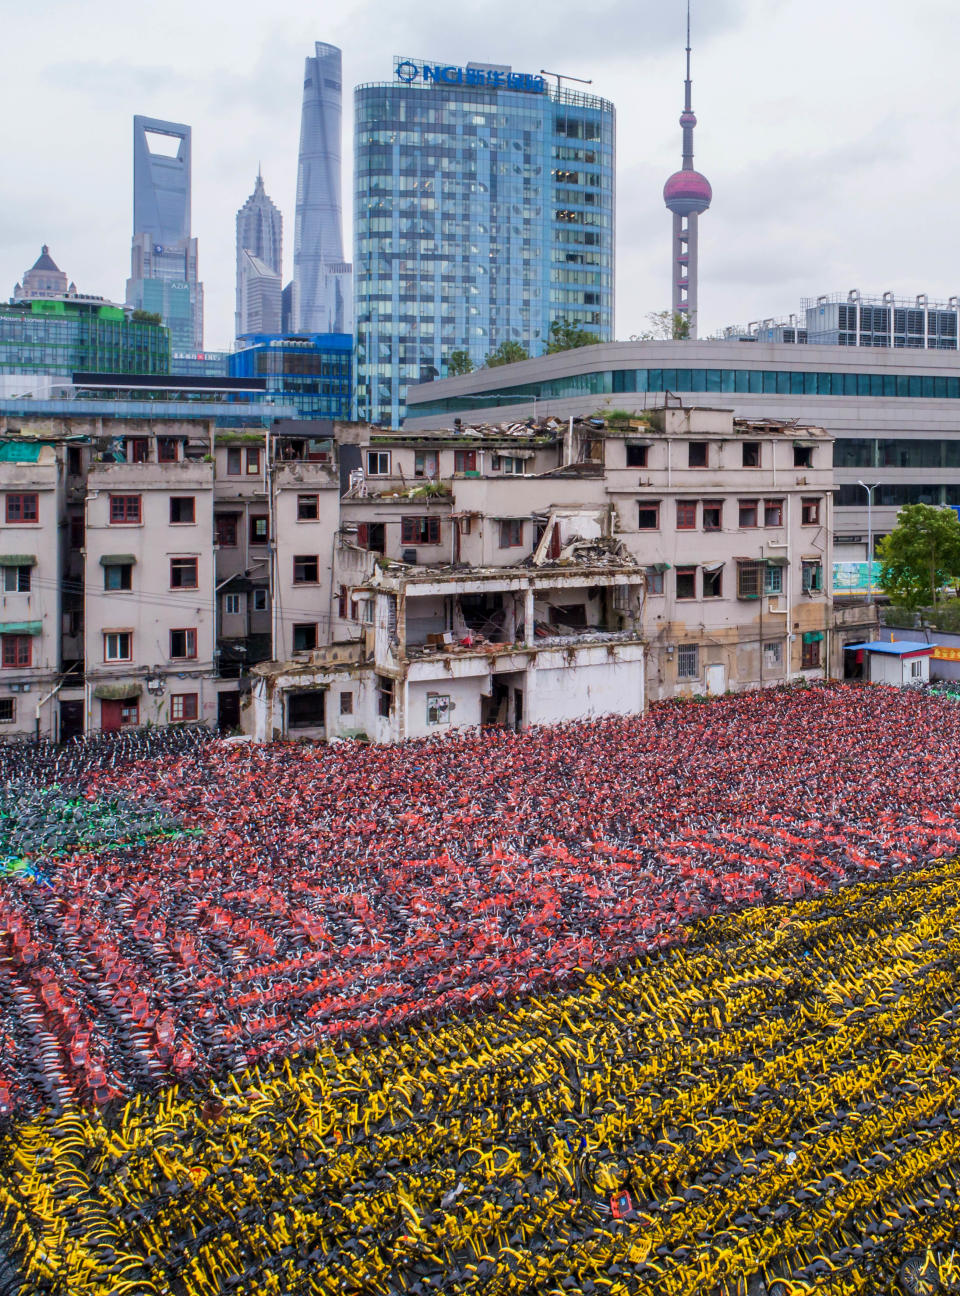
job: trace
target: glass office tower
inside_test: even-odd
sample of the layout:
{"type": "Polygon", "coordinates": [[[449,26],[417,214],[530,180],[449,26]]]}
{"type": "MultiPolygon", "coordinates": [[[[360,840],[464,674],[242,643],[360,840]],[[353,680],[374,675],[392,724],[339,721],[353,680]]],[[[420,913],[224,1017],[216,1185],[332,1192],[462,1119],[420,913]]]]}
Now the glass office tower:
{"type": "Polygon", "coordinates": [[[452,351],[465,350],[476,368],[505,341],[517,341],[534,357],[544,352],[552,320],[566,320],[610,341],[614,325],[615,112],[612,104],[595,96],[549,87],[542,77],[519,74],[506,67],[470,64],[464,68],[397,58],[394,81],[358,87],[355,94],[355,240],[356,384],[358,417],[389,426],[401,425],[406,387],[446,375],[452,351]]]}

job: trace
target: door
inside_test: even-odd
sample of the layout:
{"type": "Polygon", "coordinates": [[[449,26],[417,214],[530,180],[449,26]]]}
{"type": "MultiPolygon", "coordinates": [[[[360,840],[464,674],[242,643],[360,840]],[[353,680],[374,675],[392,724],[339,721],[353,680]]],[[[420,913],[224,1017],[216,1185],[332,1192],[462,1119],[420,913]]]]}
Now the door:
{"type": "Polygon", "coordinates": [[[223,691],[218,694],[218,715],[217,719],[218,727],[221,731],[237,730],[240,726],[240,703],[239,691],[223,691]]]}
{"type": "Polygon", "coordinates": [[[59,742],[64,743],[83,733],[84,723],[84,705],[82,700],[66,700],[59,703],[59,742]]]}
{"type": "Polygon", "coordinates": [[[122,724],[122,702],[118,700],[102,699],[101,704],[101,729],[105,732],[111,732],[119,730],[122,724]]]}
{"type": "Polygon", "coordinates": [[[722,694],[725,690],[725,668],[723,664],[711,665],[706,667],[705,678],[706,690],[707,694],[712,696],[722,694]]]}

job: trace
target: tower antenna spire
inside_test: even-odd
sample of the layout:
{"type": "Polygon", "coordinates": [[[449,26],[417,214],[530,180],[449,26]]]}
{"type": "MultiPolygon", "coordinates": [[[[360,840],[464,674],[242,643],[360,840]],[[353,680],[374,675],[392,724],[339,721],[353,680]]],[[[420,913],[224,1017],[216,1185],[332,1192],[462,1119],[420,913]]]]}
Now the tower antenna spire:
{"type": "Polygon", "coordinates": [[[692,108],[691,49],[691,4],[686,0],[686,71],[684,87],[684,108],[679,120],[682,130],[682,159],[681,170],[672,175],[664,187],[664,199],[667,207],[673,214],[672,259],[672,307],[675,329],[681,336],[696,337],[697,319],[698,216],[709,208],[712,197],[711,187],[706,178],[693,168],[693,134],[697,120],[692,108]]]}

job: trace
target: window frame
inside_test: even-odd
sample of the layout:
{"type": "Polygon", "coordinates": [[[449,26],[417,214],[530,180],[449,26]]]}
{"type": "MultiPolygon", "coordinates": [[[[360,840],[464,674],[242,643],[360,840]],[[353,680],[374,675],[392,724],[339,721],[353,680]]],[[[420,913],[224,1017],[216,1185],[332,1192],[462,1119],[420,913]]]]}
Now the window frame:
{"type": "Polygon", "coordinates": [[[224,595],[224,601],[223,616],[237,616],[242,615],[241,594],[238,592],[226,592],[224,595]]]}
{"type": "Polygon", "coordinates": [[[366,463],[366,477],[389,477],[391,472],[391,452],[387,450],[372,450],[368,448],[365,453],[366,463]],[[376,467],[370,467],[374,460],[378,463],[376,467]],[[384,469],[381,465],[382,461],[387,465],[384,469]]]}
{"type": "Polygon", "coordinates": [[[765,528],[780,528],[784,527],[785,501],[780,497],[763,498],[763,524],[765,528]]]}
{"type": "Polygon", "coordinates": [[[477,472],[477,453],[476,449],[458,449],[454,451],[454,472],[458,473],[477,472]]]}
{"type": "Polygon", "coordinates": [[[260,476],[262,472],[261,451],[261,447],[257,446],[245,446],[244,471],[243,475],[246,477],[260,476]]]}
{"type": "Polygon", "coordinates": [[[28,635],[14,634],[0,634],[0,660],[3,669],[24,669],[32,666],[32,655],[33,637],[28,635]]]}
{"type": "Polygon", "coordinates": [[[353,691],[348,690],[340,691],[339,698],[339,716],[354,715],[354,696],[353,691]]]}
{"type": "Polygon", "coordinates": [[[121,564],[108,564],[104,566],[104,592],[132,592],[132,579],[133,563],[123,563],[121,564]],[[113,571],[121,572],[119,583],[114,585],[107,582],[113,571]]]}
{"type": "Polygon", "coordinates": [[[441,519],[436,516],[425,515],[421,516],[405,516],[401,518],[401,543],[405,545],[426,546],[435,546],[442,543],[441,519]]]}
{"type": "Polygon", "coordinates": [[[105,663],[122,662],[128,662],[133,660],[133,632],[128,630],[122,631],[102,631],[103,660],[105,663]],[[111,655],[109,651],[111,640],[116,640],[117,653],[111,655]],[[125,641],[126,653],[121,652],[122,645],[121,641],[125,641]]]}
{"type": "Polygon", "coordinates": [[[252,611],[255,613],[266,613],[269,609],[268,589],[260,587],[252,590],[253,600],[252,611]],[[259,605],[262,601],[262,606],[259,605]]]}
{"type": "Polygon", "coordinates": [[[676,530],[697,530],[698,507],[699,501],[695,499],[676,499],[676,521],[675,526],[676,530]]]}
{"type": "Polygon", "coordinates": [[[269,547],[270,541],[269,514],[252,514],[248,514],[248,540],[250,548],[262,548],[269,547]],[[264,538],[257,537],[255,533],[259,523],[264,523],[264,538]]]}
{"type": "Polygon", "coordinates": [[[199,719],[199,693],[188,693],[172,694],[170,698],[170,723],[188,723],[199,719]],[[192,714],[188,714],[187,710],[190,703],[192,703],[192,714]],[[182,714],[177,714],[178,710],[182,714]]]}
{"type": "Polygon", "coordinates": [[[0,698],[0,724],[16,723],[16,699],[12,697],[0,698]],[[9,711],[8,715],[3,713],[9,711]]]}
{"type": "Polygon", "coordinates": [[[760,502],[758,498],[740,498],[738,502],[738,529],[756,529],[759,524],[759,512],[760,502]],[[745,514],[752,513],[753,521],[744,521],[745,514]]]}
{"type": "Polygon", "coordinates": [[[815,497],[801,497],[801,525],[806,526],[820,526],[821,496],[815,497]],[[812,510],[813,517],[808,517],[808,512],[812,510]]]}
{"type": "Polygon", "coordinates": [[[638,500],[637,525],[637,531],[656,531],[660,529],[661,507],[662,501],[658,500],[638,500]],[[653,513],[654,520],[652,524],[645,524],[642,519],[642,515],[646,512],[653,513]]]}
{"type": "Polygon", "coordinates": [[[319,642],[318,627],[316,621],[307,623],[293,623],[292,648],[293,652],[311,652],[316,650],[319,642]],[[297,645],[298,634],[307,631],[312,632],[304,636],[313,642],[297,645]]]}
{"type": "Polygon", "coordinates": [[[627,468],[634,468],[647,469],[649,466],[649,446],[634,444],[627,442],[625,448],[625,463],[627,468]]]}
{"type": "Polygon", "coordinates": [[[523,547],[525,520],[520,518],[501,518],[499,522],[498,535],[498,548],[502,549],[523,547]]]}
{"type": "Polygon", "coordinates": [[[818,639],[810,643],[801,642],[801,670],[814,670],[822,667],[822,641],[818,639]]]}
{"type": "Polygon", "coordinates": [[[196,660],[198,653],[198,633],[196,627],[176,627],[169,630],[169,651],[168,656],[170,661],[183,660],[196,660]],[[173,650],[174,644],[173,635],[183,635],[185,652],[181,654],[175,654],[173,650]],[[188,651],[192,645],[192,651],[188,651]]]}
{"type": "Polygon", "coordinates": [[[675,581],[674,592],[676,601],[697,601],[697,575],[698,567],[694,564],[685,564],[675,567],[675,581]],[[692,592],[688,594],[680,594],[680,584],[681,578],[685,580],[690,579],[692,583],[692,592]]]}
{"type": "Polygon", "coordinates": [[[215,544],[221,548],[233,548],[238,547],[239,525],[240,514],[235,513],[215,514],[215,544]],[[224,540],[223,535],[224,525],[232,522],[232,531],[227,526],[227,533],[232,535],[232,540],[224,540]]]}
{"type": "Polygon", "coordinates": [[[195,590],[199,588],[199,559],[195,556],[179,556],[170,558],[170,590],[195,590]],[[188,579],[184,581],[183,576],[192,572],[192,582],[188,579]],[[179,577],[175,581],[175,571],[179,577]]]}
{"type": "Polygon", "coordinates": [[[293,564],[292,584],[297,585],[312,585],[319,584],[320,576],[319,555],[294,555],[292,560],[293,564]],[[306,565],[308,569],[311,563],[315,574],[311,577],[307,575],[298,575],[298,568],[306,565]]]}
{"type": "Polygon", "coordinates": [[[243,462],[242,451],[240,447],[228,447],[226,451],[226,475],[239,477],[243,476],[243,462]]]}
{"type": "Polygon", "coordinates": [[[723,532],[723,515],[724,503],[723,499],[703,499],[701,503],[701,523],[703,532],[723,532]],[[708,525],[708,511],[717,513],[716,525],[708,525]]]}
{"type": "Polygon", "coordinates": [[[696,679],[700,677],[699,643],[684,643],[677,645],[676,663],[677,679],[696,679]]]}
{"type": "Polygon", "coordinates": [[[744,441],[742,444],[742,467],[747,468],[760,468],[762,461],[762,441],[744,441]],[[755,453],[755,460],[752,462],[748,462],[748,451],[752,459],[755,453]]]}
{"type": "Polygon", "coordinates": [[[717,571],[708,571],[705,567],[701,574],[702,599],[712,599],[720,599],[724,598],[723,589],[723,580],[725,565],[721,564],[717,571]]]}
{"type": "Polygon", "coordinates": [[[823,593],[823,562],[819,559],[801,559],[801,588],[803,593],[823,593]]]}
{"type": "Polygon", "coordinates": [[[110,493],[109,498],[109,517],[108,524],[112,526],[143,526],[142,494],[116,494],[110,493]],[[135,500],[135,509],[131,506],[135,500]]]}
{"type": "Polygon", "coordinates": [[[709,441],[697,439],[688,442],[688,468],[709,468],[709,441]]]}
{"type": "Polygon", "coordinates": [[[196,497],[192,495],[170,495],[169,501],[170,526],[181,526],[196,525],[196,497]],[[188,503],[191,506],[189,519],[174,518],[175,505],[183,505],[188,503]]]}
{"type": "Polygon", "coordinates": [[[6,525],[28,526],[39,525],[39,492],[19,491],[5,492],[5,521],[6,525]],[[28,515],[32,509],[33,516],[28,515]],[[28,506],[27,501],[33,501],[28,506]],[[16,507],[13,501],[17,501],[16,507]]]}
{"type": "Polygon", "coordinates": [[[3,571],[3,593],[13,595],[18,594],[31,593],[32,585],[31,573],[33,569],[28,565],[18,565],[16,566],[4,566],[3,571]]]}
{"type": "Polygon", "coordinates": [[[297,499],[297,522],[314,522],[319,520],[319,494],[298,494],[297,499]],[[305,504],[309,508],[312,504],[313,512],[303,512],[305,504]]]}

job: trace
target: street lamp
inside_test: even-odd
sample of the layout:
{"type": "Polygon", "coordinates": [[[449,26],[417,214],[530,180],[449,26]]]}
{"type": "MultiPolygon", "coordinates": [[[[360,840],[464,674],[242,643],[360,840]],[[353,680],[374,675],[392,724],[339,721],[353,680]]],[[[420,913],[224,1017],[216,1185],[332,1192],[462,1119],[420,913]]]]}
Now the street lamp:
{"type": "Polygon", "coordinates": [[[872,519],[873,493],[879,483],[868,484],[861,480],[856,483],[865,490],[868,496],[868,520],[867,527],[868,531],[867,548],[867,601],[868,605],[873,603],[873,580],[872,576],[873,560],[873,536],[872,519]]]}

